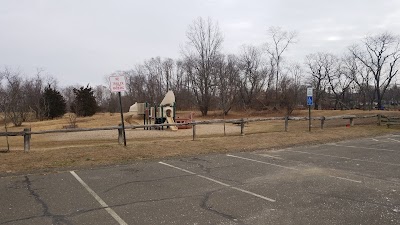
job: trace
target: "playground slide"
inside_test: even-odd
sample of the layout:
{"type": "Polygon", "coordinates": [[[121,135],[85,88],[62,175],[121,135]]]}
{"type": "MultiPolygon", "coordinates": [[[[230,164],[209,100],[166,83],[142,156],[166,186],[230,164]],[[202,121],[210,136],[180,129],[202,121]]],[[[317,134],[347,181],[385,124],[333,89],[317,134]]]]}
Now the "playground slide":
{"type": "MultiPolygon", "coordinates": [[[[166,117],[168,125],[169,124],[174,124],[175,123],[172,117],[166,117]]],[[[174,131],[177,131],[178,129],[178,127],[176,126],[169,126],[170,129],[174,131]]]]}

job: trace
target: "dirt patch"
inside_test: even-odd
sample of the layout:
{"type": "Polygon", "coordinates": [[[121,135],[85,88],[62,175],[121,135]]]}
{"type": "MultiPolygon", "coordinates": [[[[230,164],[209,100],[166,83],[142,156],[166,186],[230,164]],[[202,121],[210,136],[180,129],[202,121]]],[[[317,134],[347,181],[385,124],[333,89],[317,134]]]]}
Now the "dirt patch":
{"type": "MultiPolygon", "coordinates": [[[[313,121],[312,132],[308,132],[308,121],[289,121],[289,131],[284,133],[284,121],[270,121],[245,124],[245,136],[240,135],[240,126],[229,124],[225,125],[225,136],[224,134],[224,124],[198,125],[196,129],[197,136],[195,141],[192,140],[192,129],[175,131],[134,129],[126,131],[127,137],[127,148],[117,144],[117,130],[53,134],[33,135],[31,142],[31,150],[28,154],[23,152],[23,137],[9,137],[11,152],[0,154],[0,175],[37,172],[47,172],[77,168],[85,168],[128,163],[137,160],[154,160],[167,157],[190,156],[201,154],[234,152],[239,151],[251,151],[261,149],[275,149],[299,145],[310,145],[369,136],[374,136],[399,131],[399,127],[388,129],[384,126],[376,126],[376,118],[369,119],[355,120],[355,127],[347,127],[348,121],[343,119],[326,121],[324,130],[320,130],[320,121],[313,121]]],[[[118,115],[103,114],[80,121],[79,127],[113,126],[118,123],[118,115]]],[[[29,124],[33,130],[47,129],[51,127],[56,128],[63,125],[54,121],[43,121],[29,124]]],[[[5,149],[5,138],[1,137],[0,149],[5,149]]],[[[351,114],[364,113],[358,111],[347,113],[351,114]]],[[[210,118],[201,118],[201,120],[214,119],[210,118]]],[[[23,128],[12,128],[19,131],[23,128]]]]}

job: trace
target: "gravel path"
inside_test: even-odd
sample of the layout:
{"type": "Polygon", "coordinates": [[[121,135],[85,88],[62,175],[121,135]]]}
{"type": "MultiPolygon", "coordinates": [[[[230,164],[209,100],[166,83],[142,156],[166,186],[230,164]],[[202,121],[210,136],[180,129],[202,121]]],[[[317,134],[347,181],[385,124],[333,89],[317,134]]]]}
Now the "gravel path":
{"type": "MultiPolygon", "coordinates": [[[[55,141],[84,140],[117,139],[117,130],[108,130],[106,131],[93,131],[81,132],[61,133],[47,134],[46,139],[55,141]]],[[[141,128],[136,129],[126,129],[126,139],[145,138],[151,137],[156,138],[183,137],[192,137],[192,129],[181,129],[177,131],[172,131],[168,129],[162,130],[144,130],[141,128]]],[[[209,124],[205,125],[196,125],[196,135],[207,135],[214,134],[223,135],[224,131],[223,124],[209,124]]],[[[226,134],[240,134],[240,126],[230,124],[226,124],[226,134]]]]}

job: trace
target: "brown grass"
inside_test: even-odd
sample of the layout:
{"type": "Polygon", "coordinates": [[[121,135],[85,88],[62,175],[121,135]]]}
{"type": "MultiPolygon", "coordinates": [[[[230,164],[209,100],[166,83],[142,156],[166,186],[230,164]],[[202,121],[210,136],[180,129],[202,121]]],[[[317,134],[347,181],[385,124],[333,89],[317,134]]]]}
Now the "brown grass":
{"type": "MultiPolygon", "coordinates": [[[[240,126],[226,124],[226,136],[223,135],[223,124],[203,125],[197,126],[198,139],[192,141],[192,130],[180,130],[176,132],[164,130],[152,130],[146,131],[142,129],[127,130],[127,148],[117,144],[117,131],[101,131],[53,134],[33,135],[31,142],[31,150],[28,154],[23,152],[23,137],[9,137],[12,150],[8,153],[0,153],[0,175],[36,172],[45,172],[75,168],[81,168],[128,163],[135,160],[150,159],[161,159],[166,157],[185,156],[213,153],[220,153],[240,151],[250,151],[258,149],[265,149],[282,148],[297,145],[304,145],[331,142],[339,140],[380,135],[399,130],[398,127],[389,130],[384,126],[376,127],[376,118],[371,119],[355,120],[355,127],[346,127],[348,120],[338,120],[326,121],[326,129],[321,130],[319,121],[313,121],[312,133],[308,132],[308,121],[289,121],[289,132],[283,132],[283,121],[272,121],[246,124],[244,137],[240,135],[240,126]]],[[[78,127],[92,127],[113,126],[119,123],[119,114],[98,114],[88,118],[78,118],[78,127]]],[[[24,127],[30,127],[34,131],[54,129],[60,129],[68,123],[66,117],[57,120],[26,123],[24,127]]],[[[360,115],[382,113],[370,111],[313,111],[313,116],[325,116],[351,114],[360,115]]],[[[268,117],[273,114],[259,113],[236,113],[232,114],[226,118],[268,117]]],[[[219,119],[223,117],[217,112],[213,112],[207,117],[197,117],[196,120],[219,119]]],[[[0,149],[5,149],[5,137],[0,137],[0,149]]],[[[308,111],[296,111],[295,116],[306,116],[308,111]]],[[[9,130],[21,131],[23,127],[13,127],[9,130]]],[[[395,115],[400,115],[400,112],[385,112],[395,115]]]]}

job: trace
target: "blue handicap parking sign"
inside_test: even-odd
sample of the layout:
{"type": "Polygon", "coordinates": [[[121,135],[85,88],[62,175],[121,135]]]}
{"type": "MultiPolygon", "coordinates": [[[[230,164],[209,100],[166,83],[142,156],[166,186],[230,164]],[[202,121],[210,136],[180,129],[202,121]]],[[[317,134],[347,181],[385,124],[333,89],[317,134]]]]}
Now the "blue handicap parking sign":
{"type": "Polygon", "coordinates": [[[309,106],[313,105],[313,97],[311,96],[307,96],[307,105],[309,106]]]}

